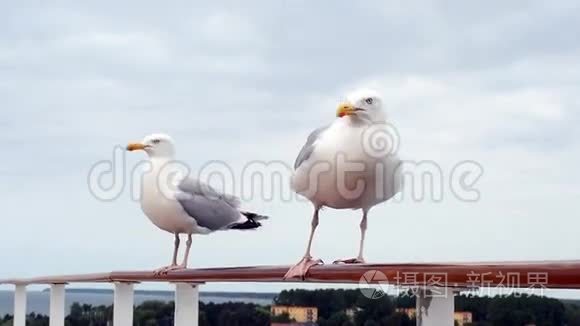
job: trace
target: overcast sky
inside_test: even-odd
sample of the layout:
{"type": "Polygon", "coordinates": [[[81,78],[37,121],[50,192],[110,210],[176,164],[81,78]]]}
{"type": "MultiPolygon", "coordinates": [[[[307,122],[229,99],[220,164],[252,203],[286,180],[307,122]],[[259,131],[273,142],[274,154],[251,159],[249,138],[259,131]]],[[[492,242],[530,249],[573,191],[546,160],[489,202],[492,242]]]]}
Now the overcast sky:
{"type": "MultiPolygon", "coordinates": [[[[442,2],[438,4],[378,1],[249,1],[207,5],[203,2],[178,1],[168,4],[139,1],[57,2],[3,2],[0,6],[0,134],[1,138],[0,193],[3,211],[0,220],[0,277],[154,268],[169,263],[173,237],[151,225],[126,187],[118,199],[104,203],[90,193],[86,178],[94,163],[113,159],[114,148],[153,132],[166,132],[176,139],[178,158],[190,164],[195,171],[210,161],[227,161],[237,179],[249,161],[280,161],[291,164],[310,131],[335,119],[335,107],[348,91],[358,87],[371,87],[382,93],[389,118],[400,133],[400,157],[409,162],[434,161],[444,173],[442,201],[404,199],[376,207],[370,216],[366,253],[369,262],[410,262],[571,259],[580,258],[578,198],[580,194],[580,128],[580,45],[577,34],[580,18],[578,1],[442,2]],[[481,196],[477,202],[462,202],[448,190],[449,175],[456,164],[466,160],[477,161],[485,171],[476,184],[481,196]]],[[[192,266],[224,266],[296,263],[302,255],[309,230],[311,207],[306,201],[266,200],[257,196],[245,201],[247,207],[273,217],[257,232],[228,232],[195,237],[190,260],[192,266]]],[[[328,262],[357,254],[360,212],[323,210],[312,253],[328,262]]],[[[212,284],[204,287],[213,290],[273,290],[280,285],[212,284]]],[[[126,157],[126,172],[144,158],[142,152],[126,157]]]]}

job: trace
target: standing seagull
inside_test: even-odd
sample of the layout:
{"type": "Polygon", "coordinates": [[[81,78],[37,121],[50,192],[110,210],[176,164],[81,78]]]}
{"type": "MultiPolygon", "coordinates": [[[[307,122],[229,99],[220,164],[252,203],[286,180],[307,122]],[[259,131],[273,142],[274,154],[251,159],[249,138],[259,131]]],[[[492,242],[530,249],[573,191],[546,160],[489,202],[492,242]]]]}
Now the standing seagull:
{"type": "Polygon", "coordinates": [[[391,198],[400,190],[401,182],[400,160],[394,152],[395,139],[392,130],[386,121],[386,115],[382,107],[382,100],[378,93],[370,90],[359,90],[347,95],[347,101],[338,105],[337,118],[330,126],[318,128],[311,133],[295,161],[295,172],[292,178],[292,187],[299,194],[310,200],[315,207],[311,225],[311,230],[305,254],[301,261],[286,273],[285,278],[304,278],[310,267],[322,263],[321,259],[313,259],[310,252],[314,234],[319,222],[319,210],[325,206],[337,209],[362,209],[362,217],[360,228],[361,234],[358,257],[349,259],[338,260],[333,263],[364,263],[363,250],[369,210],[374,206],[391,198]]]}
{"type": "Polygon", "coordinates": [[[127,151],[144,150],[148,155],[151,167],[143,176],[141,188],[141,207],[146,216],[159,228],[175,235],[173,256],[171,264],[156,270],[155,274],[163,274],[173,270],[187,269],[188,257],[192,242],[192,234],[207,234],[215,231],[236,229],[240,230],[255,229],[261,226],[259,221],[268,217],[240,210],[240,203],[238,198],[219,192],[207,185],[190,177],[179,177],[182,166],[173,159],[175,153],[173,140],[166,134],[154,134],[145,137],[142,142],[127,145],[127,151]],[[188,238],[184,258],[182,264],[177,264],[177,256],[180,240],[179,234],[187,234],[188,238]]]}

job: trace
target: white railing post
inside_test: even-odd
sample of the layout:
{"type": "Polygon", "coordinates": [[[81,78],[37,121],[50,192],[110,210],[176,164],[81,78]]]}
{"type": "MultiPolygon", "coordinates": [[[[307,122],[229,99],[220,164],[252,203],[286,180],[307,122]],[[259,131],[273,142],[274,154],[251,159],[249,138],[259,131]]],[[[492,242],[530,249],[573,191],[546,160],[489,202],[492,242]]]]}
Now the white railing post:
{"type": "Polygon", "coordinates": [[[25,326],[26,324],[27,297],[26,286],[20,284],[15,286],[14,297],[14,313],[13,326],[25,326]]]}
{"type": "Polygon", "coordinates": [[[134,299],[134,294],[133,283],[115,282],[114,298],[113,315],[113,326],[133,326],[134,299]]]}
{"type": "Polygon", "coordinates": [[[454,326],[454,293],[451,289],[445,288],[434,288],[432,289],[423,289],[419,290],[416,299],[416,310],[417,326],[454,326]]]}
{"type": "Polygon", "coordinates": [[[52,284],[50,292],[50,307],[49,326],[64,326],[65,314],[65,284],[52,284]]]}
{"type": "Polygon", "coordinates": [[[199,311],[199,293],[198,284],[184,283],[175,283],[175,303],[174,326],[197,326],[199,322],[198,309],[199,311]]]}

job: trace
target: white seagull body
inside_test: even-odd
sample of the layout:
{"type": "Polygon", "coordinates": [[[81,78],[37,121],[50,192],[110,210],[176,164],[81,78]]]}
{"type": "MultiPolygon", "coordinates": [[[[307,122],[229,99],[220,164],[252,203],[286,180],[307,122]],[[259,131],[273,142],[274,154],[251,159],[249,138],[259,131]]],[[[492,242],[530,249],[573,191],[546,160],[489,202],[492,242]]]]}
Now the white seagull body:
{"type": "Polygon", "coordinates": [[[295,172],[292,178],[293,189],[311,201],[315,207],[310,237],[304,258],[286,274],[286,278],[304,278],[309,268],[322,262],[311,257],[310,250],[314,233],[319,221],[318,212],[323,206],[339,209],[362,209],[363,215],[360,226],[361,230],[361,238],[358,257],[334,262],[347,263],[364,263],[363,253],[364,239],[367,226],[367,214],[372,207],[391,198],[401,190],[401,162],[393,148],[387,148],[396,140],[382,110],[382,100],[377,93],[367,90],[361,90],[349,95],[347,102],[340,105],[337,114],[338,118],[331,125],[317,129],[311,133],[297,157],[294,168],[295,172]],[[377,152],[379,146],[388,146],[377,152]],[[379,139],[375,137],[388,137],[389,139],[379,139]]]}
{"type": "Polygon", "coordinates": [[[141,203],[142,210],[154,225],[165,231],[173,233],[196,234],[207,234],[215,231],[227,229],[248,221],[247,213],[239,210],[239,200],[235,197],[220,193],[207,185],[188,177],[179,177],[179,166],[174,166],[172,161],[165,159],[151,159],[151,170],[145,173],[143,177],[141,203]],[[175,176],[174,180],[162,180],[164,175],[169,176],[175,176]]]}
{"type": "Polygon", "coordinates": [[[142,187],[140,203],[143,211],[153,224],[159,228],[168,232],[174,233],[185,234],[202,233],[194,219],[189,216],[177,199],[177,193],[168,189],[166,194],[159,188],[159,177],[165,167],[169,166],[167,160],[163,159],[150,159],[151,170],[144,173],[142,180],[142,187]]]}
{"type": "Polygon", "coordinates": [[[150,168],[143,176],[141,187],[141,207],[146,216],[159,228],[175,235],[175,243],[172,264],[156,271],[156,273],[165,273],[171,270],[182,269],[186,268],[192,240],[192,234],[208,234],[216,231],[236,229],[240,230],[255,229],[261,226],[258,221],[268,217],[241,210],[238,198],[219,192],[207,185],[188,176],[183,176],[182,165],[174,161],[174,148],[172,139],[168,136],[163,134],[155,134],[146,137],[141,143],[132,143],[127,146],[128,151],[145,150],[149,156],[150,168]],[[182,264],[177,265],[177,253],[180,241],[179,234],[187,234],[188,238],[185,255],[182,264]]]}
{"type": "MultiPolygon", "coordinates": [[[[393,169],[398,168],[400,161],[396,155],[387,155],[377,158],[366,152],[361,140],[368,127],[362,124],[353,124],[349,118],[336,119],[328,128],[320,130],[311,146],[313,151],[306,160],[296,163],[295,172],[292,178],[292,185],[295,191],[309,199],[316,206],[325,206],[337,209],[360,209],[369,208],[394,196],[398,190],[399,180],[380,179],[381,184],[377,184],[377,167],[382,167],[389,170],[385,174],[399,178],[399,174],[393,175],[393,169]],[[321,170],[314,184],[312,177],[313,171],[317,168],[321,170]],[[345,162],[353,164],[352,168],[336,163],[341,160],[341,154],[345,162]]],[[[388,132],[387,126],[376,125],[375,132],[388,132]]]]}

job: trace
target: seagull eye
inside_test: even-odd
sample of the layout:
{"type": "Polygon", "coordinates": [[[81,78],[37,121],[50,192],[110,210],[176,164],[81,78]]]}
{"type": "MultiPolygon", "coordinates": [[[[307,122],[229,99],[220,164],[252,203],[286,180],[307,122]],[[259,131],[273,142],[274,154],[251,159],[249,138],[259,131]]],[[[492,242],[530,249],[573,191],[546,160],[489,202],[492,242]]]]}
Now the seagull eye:
{"type": "Polygon", "coordinates": [[[153,142],[151,143],[155,144],[159,144],[161,141],[159,139],[155,139],[151,141],[153,142]]]}
{"type": "Polygon", "coordinates": [[[371,104],[373,104],[373,99],[371,98],[367,98],[366,97],[365,102],[370,105],[371,104]]]}

